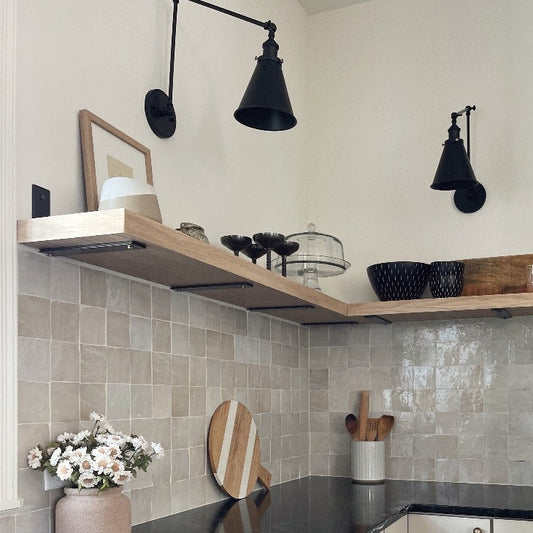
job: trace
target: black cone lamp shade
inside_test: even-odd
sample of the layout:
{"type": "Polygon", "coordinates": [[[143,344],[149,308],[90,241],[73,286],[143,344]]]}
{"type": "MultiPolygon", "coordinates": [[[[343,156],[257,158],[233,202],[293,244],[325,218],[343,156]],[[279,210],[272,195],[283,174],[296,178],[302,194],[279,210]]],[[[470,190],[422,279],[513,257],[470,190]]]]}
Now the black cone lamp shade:
{"type": "Polygon", "coordinates": [[[282,70],[282,60],[278,58],[277,54],[279,47],[273,38],[269,37],[263,44],[263,55],[257,58],[257,65],[240,104],[234,115],[235,119],[242,124],[256,129],[270,131],[279,131],[291,129],[295,126],[297,121],[293,113],[282,70]]]}
{"type": "Polygon", "coordinates": [[[431,188],[437,190],[450,190],[465,189],[478,184],[466,151],[463,140],[459,138],[460,128],[454,123],[449,129],[449,139],[445,141],[443,151],[431,188]]]}

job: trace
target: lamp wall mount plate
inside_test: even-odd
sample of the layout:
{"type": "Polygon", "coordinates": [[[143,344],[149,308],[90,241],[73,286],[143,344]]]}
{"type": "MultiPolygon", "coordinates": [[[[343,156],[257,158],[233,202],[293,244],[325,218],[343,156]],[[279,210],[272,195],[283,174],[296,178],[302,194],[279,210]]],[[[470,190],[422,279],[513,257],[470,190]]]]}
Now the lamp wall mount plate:
{"type": "Polygon", "coordinates": [[[459,189],[455,191],[453,199],[454,199],[454,204],[459,211],[469,214],[478,211],[485,204],[486,198],[486,191],[483,185],[478,182],[477,184],[465,189],[459,189]]]}
{"type": "Polygon", "coordinates": [[[145,97],[145,113],[148,123],[154,134],[161,138],[168,138],[172,136],[176,129],[176,114],[172,103],[168,95],[163,91],[159,89],[153,89],[148,92],[145,97]]]}

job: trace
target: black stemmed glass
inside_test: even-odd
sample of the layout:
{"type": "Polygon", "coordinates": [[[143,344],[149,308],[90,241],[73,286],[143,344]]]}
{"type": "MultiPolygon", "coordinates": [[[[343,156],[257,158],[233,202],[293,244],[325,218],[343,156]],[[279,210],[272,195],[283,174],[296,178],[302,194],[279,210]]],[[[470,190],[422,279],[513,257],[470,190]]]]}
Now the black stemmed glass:
{"type": "Polygon", "coordinates": [[[252,235],[255,242],[263,246],[267,251],[266,268],[271,271],[271,250],[275,248],[285,240],[285,236],[279,233],[274,233],[264,232],[252,235]]]}
{"type": "Polygon", "coordinates": [[[252,241],[250,237],[246,236],[236,235],[227,235],[220,238],[220,242],[226,247],[233,251],[234,255],[238,256],[240,251],[241,251],[251,244],[252,241]]]}
{"type": "Polygon", "coordinates": [[[277,254],[281,256],[282,260],[282,276],[287,277],[287,256],[289,256],[296,252],[299,248],[299,243],[295,241],[284,241],[277,246],[274,250],[277,254]]]}
{"type": "Polygon", "coordinates": [[[244,254],[251,259],[253,264],[256,264],[257,259],[261,257],[267,253],[267,250],[261,245],[257,243],[251,243],[250,245],[242,250],[243,254],[244,254]]]}

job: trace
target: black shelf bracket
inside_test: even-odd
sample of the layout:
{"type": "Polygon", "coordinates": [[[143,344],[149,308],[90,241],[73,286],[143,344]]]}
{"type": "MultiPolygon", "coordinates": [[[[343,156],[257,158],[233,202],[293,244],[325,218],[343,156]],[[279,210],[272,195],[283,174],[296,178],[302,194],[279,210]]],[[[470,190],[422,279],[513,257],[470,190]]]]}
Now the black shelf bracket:
{"type": "Polygon", "coordinates": [[[492,312],[495,313],[496,317],[502,319],[509,319],[513,316],[507,309],[503,308],[491,308],[492,312]]]}
{"type": "Polygon", "coordinates": [[[360,323],[356,321],[340,321],[338,322],[322,322],[308,323],[304,323],[301,325],[306,326],[324,326],[351,325],[357,325],[360,323]]]}
{"type": "Polygon", "coordinates": [[[315,306],[311,305],[294,305],[290,306],[271,306],[257,307],[247,308],[248,311],[256,312],[274,310],[287,310],[310,309],[315,309],[315,306]]]}
{"type": "Polygon", "coordinates": [[[68,257],[69,256],[93,253],[99,253],[131,250],[140,249],[145,249],[146,245],[143,243],[135,241],[122,241],[120,242],[94,243],[89,244],[60,247],[45,248],[39,249],[39,252],[51,257],[56,256],[68,257]]]}
{"type": "Polygon", "coordinates": [[[391,323],[391,321],[377,315],[367,315],[363,317],[366,319],[374,320],[376,323],[384,325],[390,325],[391,323]]]}
{"type": "Polygon", "coordinates": [[[210,290],[237,289],[242,289],[249,288],[253,287],[253,284],[249,282],[236,282],[232,283],[225,283],[207,284],[203,284],[180,286],[175,286],[169,287],[174,291],[178,292],[210,290]]]}

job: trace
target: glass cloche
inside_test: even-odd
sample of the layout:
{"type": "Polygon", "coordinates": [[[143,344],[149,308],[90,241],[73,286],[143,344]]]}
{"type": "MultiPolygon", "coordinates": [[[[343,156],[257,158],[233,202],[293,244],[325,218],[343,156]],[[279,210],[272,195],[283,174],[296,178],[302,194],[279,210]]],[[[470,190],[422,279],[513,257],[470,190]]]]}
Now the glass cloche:
{"type": "MultiPolygon", "coordinates": [[[[318,277],[329,277],[339,275],[346,271],[351,265],[344,259],[343,246],[340,240],[331,235],[317,232],[315,224],[309,223],[306,232],[292,234],[286,236],[286,240],[299,242],[298,252],[286,258],[287,275],[303,277],[303,284],[312,288],[319,290],[318,277]]],[[[282,258],[277,258],[274,262],[274,268],[279,271],[282,267],[282,258]]]]}

